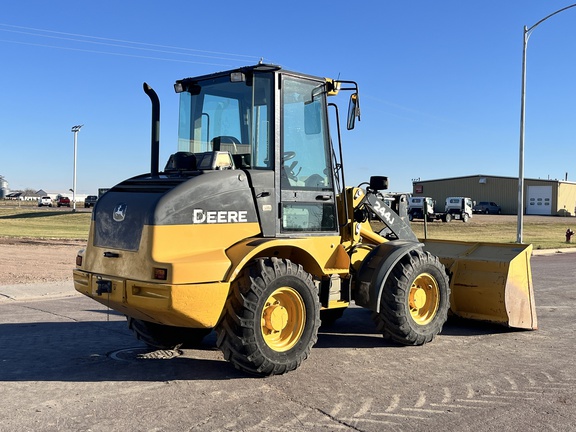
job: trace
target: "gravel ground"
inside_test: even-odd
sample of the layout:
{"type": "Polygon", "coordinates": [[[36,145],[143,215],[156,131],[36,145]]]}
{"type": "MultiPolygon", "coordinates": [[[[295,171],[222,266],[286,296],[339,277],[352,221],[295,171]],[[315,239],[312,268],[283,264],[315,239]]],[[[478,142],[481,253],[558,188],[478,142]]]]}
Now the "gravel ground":
{"type": "Polygon", "coordinates": [[[0,285],[8,285],[64,281],[72,280],[72,270],[75,265],[75,258],[78,250],[85,247],[85,241],[77,240],[55,240],[0,238],[0,285]]]}

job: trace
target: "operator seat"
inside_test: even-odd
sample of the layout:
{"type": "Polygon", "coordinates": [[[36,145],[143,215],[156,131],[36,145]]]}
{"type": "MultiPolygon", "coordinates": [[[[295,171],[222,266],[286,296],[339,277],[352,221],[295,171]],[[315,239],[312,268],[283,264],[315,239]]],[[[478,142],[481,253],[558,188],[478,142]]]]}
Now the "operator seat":
{"type": "Polygon", "coordinates": [[[318,174],[311,174],[305,181],[305,185],[306,187],[315,188],[321,188],[325,187],[325,182],[323,177],[318,174]]]}
{"type": "Polygon", "coordinates": [[[232,136],[218,136],[211,139],[212,147],[212,151],[227,151],[232,154],[236,154],[238,150],[237,146],[241,142],[236,138],[232,136]]]}
{"type": "Polygon", "coordinates": [[[242,145],[238,139],[232,136],[217,136],[211,140],[213,151],[228,151],[232,156],[235,166],[239,168],[244,168],[246,169],[251,167],[251,154],[243,152],[248,145],[242,145]]]}

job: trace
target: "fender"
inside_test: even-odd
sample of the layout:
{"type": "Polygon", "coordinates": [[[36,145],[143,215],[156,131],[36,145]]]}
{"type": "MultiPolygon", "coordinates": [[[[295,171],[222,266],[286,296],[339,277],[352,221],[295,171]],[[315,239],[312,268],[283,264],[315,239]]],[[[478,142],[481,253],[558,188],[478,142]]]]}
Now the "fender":
{"type": "Polygon", "coordinates": [[[317,237],[295,238],[252,238],[237,243],[225,251],[231,265],[229,270],[225,277],[225,281],[229,282],[235,279],[243,267],[254,258],[265,256],[270,256],[289,259],[298,264],[302,265],[307,272],[319,277],[329,274],[348,274],[350,267],[350,258],[340,243],[340,236],[321,236],[317,237]]]}
{"type": "Polygon", "coordinates": [[[366,257],[356,276],[354,299],[356,304],[369,309],[375,312],[379,312],[380,308],[380,301],[385,282],[393,268],[402,258],[411,251],[417,249],[422,249],[424,245],[422,243],[403,240],[396,240],[377,245],[366,257]]]}

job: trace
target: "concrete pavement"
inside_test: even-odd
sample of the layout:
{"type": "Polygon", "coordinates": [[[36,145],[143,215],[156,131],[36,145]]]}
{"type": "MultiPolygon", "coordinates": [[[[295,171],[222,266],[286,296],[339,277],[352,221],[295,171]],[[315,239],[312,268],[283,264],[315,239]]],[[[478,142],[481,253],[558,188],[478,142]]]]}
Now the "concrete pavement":
{"type": "Polygon", "coordinates": [[[58,297],[64,297],[80,295],[74,288],[72,280],[66,280],[68,281],[50,282],[43,282],[27,284],[4,285],[0,286],[0,303],[8,301],[25,301],[51,298],[58,297]]]}

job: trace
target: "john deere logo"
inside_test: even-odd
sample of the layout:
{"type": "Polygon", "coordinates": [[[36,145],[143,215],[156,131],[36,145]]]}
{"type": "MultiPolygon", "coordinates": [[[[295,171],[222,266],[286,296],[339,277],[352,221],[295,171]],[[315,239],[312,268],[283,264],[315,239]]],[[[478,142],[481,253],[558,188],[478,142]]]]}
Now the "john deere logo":
{"type": "Polygon", "coordinates": [[[125,219],[126,211],[128,206],[124,203],[119,203],[121,204],[116,205],[113,211],[113,217],[114,221],[121,222],[125,219]]]}

